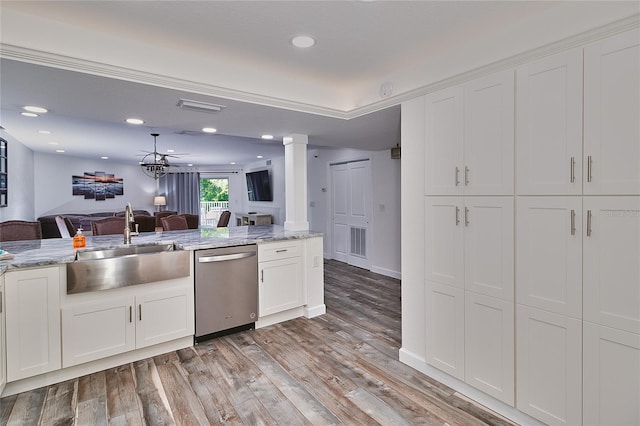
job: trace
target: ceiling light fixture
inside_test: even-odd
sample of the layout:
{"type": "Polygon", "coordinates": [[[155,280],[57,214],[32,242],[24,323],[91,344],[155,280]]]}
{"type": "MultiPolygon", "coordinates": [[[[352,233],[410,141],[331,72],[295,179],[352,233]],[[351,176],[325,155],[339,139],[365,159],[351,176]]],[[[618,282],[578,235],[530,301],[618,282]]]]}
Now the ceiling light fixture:
{"type": "Polygon", "coordinates": [[[110,158],[107,156],[101,156],[101,159],[106,160],[110,158]]]}
{"type": "Polygon", "coordinates": [[[180,99],[177,105],[181,109],[201,112],[210,113],[217,113],[221,111],[226,107],[222,105],[218,105],[204,102],[190,100],[184,99],[180,99]]]}
{"type": "Polygon", "coordinates": [[[217,131],[217,129],[212,127],[205,127],[201,130],[205,133],[216,133],[217,131]]]}
{"type": "Polygon", "coordinates": [[[261,136],[262,139],[267,140],[271,140],[275,137],[274,136],[269,134],[265,134],[261,136]]]}
{"type": "Polygon", "coordinates": [[[232,162],[234,161],[230,162],[231,165],[235,165],[236,163],[237,162],[232,162]]]}
{"type": "Polygon", "coordinates": [[[43,114],[48,112],[49,111],[45,108],[36,106],[24,106],[23,108],[24,110],[29,112],[43,114]]]}
{"type": "Polygon", "coordinates": [[[315,38],[309,35],[297,35],[299,36],[294,36],[291,40],[291,44],[296,47],[299,48],[304,49],[309,48],[315,45],[317,43],[316,42],[315,38]]]}
{"type": "Polygon", "coordinates": [[[38,117],[39,115],[35,113],[29,112],[21,112],[21,116],[22,115],[26,117],[38,117]]]}
{"type": "Polygon", "coordinates": [[[128,118],[125,120],[127,124],[138,125],[144,124],[144,120],[137,118],[128,118]]]}
{"type": "Polygon", "coordinates": [[[56,150],[55,151],[55,152],[60,153],[64,153],[65,151],[66,150],[58,149],[56,150]]]}
{"type": "Polygon", "coordinates": [[[51,131],[45,130],[39,130],[38,133],[43,134],[51,134],[51,131]]]}
{"type": "Polygon", "coordinates": [[[261,155],[257,155],[258,160],[259,159],[262,159],[264,157],[261,155]]]}

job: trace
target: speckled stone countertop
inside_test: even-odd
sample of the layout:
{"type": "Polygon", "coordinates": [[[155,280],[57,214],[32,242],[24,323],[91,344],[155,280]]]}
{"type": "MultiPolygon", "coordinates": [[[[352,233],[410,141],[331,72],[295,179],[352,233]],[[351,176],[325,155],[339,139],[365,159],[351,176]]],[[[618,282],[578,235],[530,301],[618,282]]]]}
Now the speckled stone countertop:
{"type": "MultiPolygon", "coordinates": [[[[252,244],[271,241],[294,239],[302,239],[322,236],[322,233],[311,231],[285,231],[283,227],[278,225],[266,225],[262,226],[248,226],[225,228],[203,228],[195,230],[146,233],[132,237],[132,245],[143,245],[163,243],[173,243],[177,249],[186,250],[195,250],[252,244]]],[[[126,246],[123,242],[123,235],[91,236],[86,236],[86,247],[79,249],[72,248],[72,240],[59,238],[36,240],[5,242],[0,243],[0,248],[15,255],[13,259],[0,261],[0,274],[9,269],[41,266],[74,262],[76,250],[88,250],[102,248],[112,248],[126,246]]]]}

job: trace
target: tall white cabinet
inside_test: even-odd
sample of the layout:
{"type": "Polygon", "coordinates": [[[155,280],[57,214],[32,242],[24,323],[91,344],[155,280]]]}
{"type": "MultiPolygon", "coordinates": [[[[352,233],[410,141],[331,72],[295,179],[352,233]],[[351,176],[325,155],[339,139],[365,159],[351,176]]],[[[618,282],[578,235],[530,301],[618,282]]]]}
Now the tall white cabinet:
{"type": "Polygon", "coordinates": [[[514,104],[514,73],[508,70],[427,96],[425,107],[425,161],[427,165],[425,179],[425,231],[427,363],[509,404],[514,402],[514,333],[513,286],[514,224],[513,220],[514,104]]]}
{"type": "Polygon", "coordinates": [[[640,89],[640,31],[636,29],[521,65],[514,72],[506,71],[426,95],[424,107],[425,359],[426,363],[544,423],[553,425],[640,424],[640,89]]]}
{"type": "Polygon", "coordinates": [[[552,56],[518,68],[516,99],[517,120],[516,279],[516,322],[517,408],[548,424],[639,424],[637,402],[640,398],[640,381],[623,379],[631,372],[638,371],[640,360],[637,339],[640,333],[640,197],[640,125],[640,32],[632,31],[574,50],[552,56]]]}

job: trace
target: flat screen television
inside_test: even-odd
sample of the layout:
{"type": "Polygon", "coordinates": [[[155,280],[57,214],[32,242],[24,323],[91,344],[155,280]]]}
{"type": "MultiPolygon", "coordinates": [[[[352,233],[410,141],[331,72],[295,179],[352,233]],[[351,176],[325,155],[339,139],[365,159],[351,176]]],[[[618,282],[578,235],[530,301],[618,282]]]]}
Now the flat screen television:
{"type": "Polygon", "coordinates": [[[270,177],[268,170],[262,170],[258,171],[246,173],[246,178],[248,197],[249,201],[273,201],[270,177]]]}

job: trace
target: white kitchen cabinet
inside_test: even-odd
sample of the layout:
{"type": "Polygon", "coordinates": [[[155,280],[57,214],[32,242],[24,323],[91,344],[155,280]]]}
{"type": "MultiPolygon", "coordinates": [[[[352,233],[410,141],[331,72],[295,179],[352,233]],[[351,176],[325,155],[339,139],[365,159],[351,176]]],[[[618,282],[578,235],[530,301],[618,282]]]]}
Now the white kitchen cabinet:
{"type": "Polygon", "coordinates": [[[640,425],[640,356],[640,335],[617,330],[585,321],[583,332],[584,340],[583,415],[584,425],[640,425]]]}
{"type": "Polygon", "coordinates": [[[585,175],[584,194],[598,195],[617,194],[640,194],[640,127],[637,122],[640,114],[640,30],[633,30],[598,42],[586,47],[584,51],[584,171],[585,175]]]}
{"type": "Polygon", "coordinates": [[[258,245],[259,314],[259,318],[305,305],[305,291],[302,252],[299,241],[292,240],[288,241],[263,244],[258,245]]]}
{"type": "Polygon", "coordinates": [[[427,326],[426,357],[427,363],[463,381],[465,376],[464,368],[465,318],[464,289],[434,282],[427,282],[426,321],[427,326]]]}
{"type": "Polygon", "coordinates": [[[465,382],[510,405],[514,404],[515,387],[514,378],[514,364],[515,360],[514,347],[514,306],[513,302],[465,291],[465,341],[464,345],[465,355],[465,382]]]}
{"type": "Polygon", "coordinates": [[[518,197],[516,201],[516,297],[518,303],[581,319],[582,311],[582,197],[518,197]]]}
{"type": "Polygon", "coordinates": [[[130,287],[124,290],[104,291],[94,294],[81,295],[80,300],[72,295],[68,304],[62,307],[63,368],[137,349],[169,341],[194,334],[194,310],[193,287],[185,285],[173,286],[160,286],[153,284],[130,287]]]}
{"type": "Polygon", "coordinates": [[[464,246],[463,197],[425,197],[425,214],[426,218],[425,237],[425,250],[426,280],[446,284],[464,289],[464,246]]]}
{"type": "Polygon", "coordinates": [[[462,172],[465,195],[513,195],[514,183],[514,71],[504,71],[464,84],[464,164],[462,172]]]}
{"type": "Polygon", "coordinates": [[[577,319],[517,304],[516,309],[516,371],[517,395],[516,408],[549,425],[580,425],[582,420],[582,321],[577,319]]]}
{"type": "Polygon", "coordinates": [[[0,395],[5,387],[7,381],[6,374],[6,356],[5,333],[5,308],[4,275],[0,273],[0,395]]]}
{"type": "Polygon", "coordinates": [[[61,309],[62,329],[63,367],[68,367],[136,349],[135,328],[133,308],[135,304],[134,297],[110,297],[107,293],[103,293],[99,301],[72,304],[61,309]]]}
{"type": "Polygon", "coordinates": [[[464,233],[464,271],[465,289],[509,301],[514,301],[514,202],[513,197],[471,197],[465,196],[463,209],[464,233]]]}
{"type": "Polygon", "coordinates": [[[513,71],[505,71],[472,81],[464,85],[447,89],[425,96],[425,195],[512,195],[514,186],[514,78],[513,71]]]}
{"type": "Polygon", "coordinates": [[[425,137],[426,141],[425,152],[425,195],[461,195],[463,191],[462,179],[463,155],[463,88],[458,86],[427,95],[425,101],[425,137]]]}
{"type": "Polygon", "coordinates": [[[10,271],[5,274],[6,339],[7,361],[7,381],[13,381],[59,369],[61,365],[60,299],[59,291],[60,285],[60,272],[59,267],[48,267],[42,268],[10,271]]]}
{"type": "Polygon", "coordinates": [[[640,329],[640,197],[601,197],[584,197],[583,204],[585,223],[583,250],[584,262],[583,270],[584,276],[584,320],[638,334],[640,329]]]}
{"type": "Polygon", "coordinates": [[[580,195],[582,191],[582,131],[583,81],[583,49],[576,49],[550,56],[521,66],[517,69],[516,106],[516,153],[517,193],[521,195],[580,195]]]}

